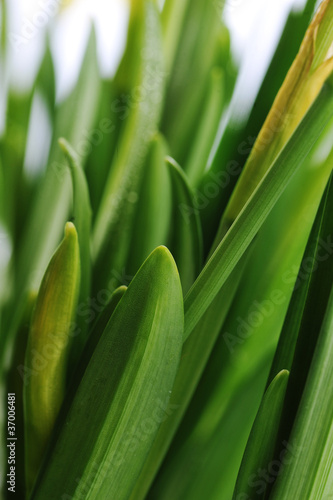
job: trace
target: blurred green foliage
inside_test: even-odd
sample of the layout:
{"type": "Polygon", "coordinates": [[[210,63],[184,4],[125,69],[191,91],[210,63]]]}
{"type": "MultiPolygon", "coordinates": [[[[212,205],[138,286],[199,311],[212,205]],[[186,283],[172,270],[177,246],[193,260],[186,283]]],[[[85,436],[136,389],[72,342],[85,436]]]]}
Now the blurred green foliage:
{"type": "MultiPolygon", "coordinates": [[[[96,34],[92,27],[78,79],[71,93],[61,102],[56,101],[55,67],[48,37],[39,71],[31,88],[22,95],[10,86],[6,100],[5,128],[0,139],[0,242],[9,242],[11,256],[6,266],[1,265],[0,308],[1,397],[5,403],[1,415],[1,477],[9,473],[7,437],[16,436],[15,493],[19,499],[58,498],[128,500],[173,500],[325,499],[333,489],[332,431],[333,403],[332,357],[333,213],[332,167],[333,93],[332,68],[333,0],[324,0],[314,16],[315,1],[308,0],[303,10],[290,13],[248,118],[236,125],[230,117],[220,137],[220,122],[229,109],[238,73],[231,53],[229,32],[222,19],[224,2],[197,0],[166,0],[161,9],[154,0],[131,0],[126,48],[113,79],[101,78],[96,55],[96,34]],[[25,162],[33,103],[40,98],[51,123],[51,141],[44,167],[34,177],[27,174],[25,162]],[[6,415],[15,406],[15,429],[6,415]]],[[[10,66],[5,1],[1,3],[1,69],[4,75],[10,66]]],[[[5,479],[1,486],[4,500],[13,496],[5,479]]]]}

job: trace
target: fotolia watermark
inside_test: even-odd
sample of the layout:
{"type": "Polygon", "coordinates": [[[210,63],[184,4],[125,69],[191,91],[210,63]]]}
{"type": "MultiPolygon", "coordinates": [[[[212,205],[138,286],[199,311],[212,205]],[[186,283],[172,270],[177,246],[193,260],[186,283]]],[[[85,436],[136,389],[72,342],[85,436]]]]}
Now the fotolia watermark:
{"type": "Polygon", "coordinates": [[[68,0],[40,0],[38,3],[39,8],[30,18],[23,17],[21,29],[20,29],[19,33],[9,32],[8,37],[11,44],[17,52],[22,46],[26,46],[36,35],[40,29],[44,28],[52,18],[56,16],[59,10],[60,6],[65,6],[68,2],[68,0]]]}

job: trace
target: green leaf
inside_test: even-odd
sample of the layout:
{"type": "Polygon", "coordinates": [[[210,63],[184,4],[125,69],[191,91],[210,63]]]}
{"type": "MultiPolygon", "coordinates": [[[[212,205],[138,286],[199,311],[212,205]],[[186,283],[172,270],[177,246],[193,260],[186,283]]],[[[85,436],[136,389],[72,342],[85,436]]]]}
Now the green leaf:
{"type": "MultiPolygon", "coordinates": [[[[26,218],[26,210],[22,210],[22,205],[25,206],[25,201],[26,192],[22,190],[22,176],[25,154],[28,132],[31,107],[33,96],[32,89],[22,95],[10,90],[9,91],[6,106],[6,128],[0,139],[1,154],[3,165],[3,178],[6,189],[3,194],[4,196],[4,218],[13,240],[18,241],[21,235],[16,226],[22,223],[22,217],[26,218]],[[22,200],[20,204],[17,204],[17,197],[22,191],[22,200]],[[10,164],[10,168],[6,167],[10,164]]],[[[17,252],[16,247],[13,251],[17,252]]]]}
{"type": "Polygon", "coordinates": [[[240,174],[258,134],[288,71],[297,53],[307,27],[311,19],[316,1],[308,0],[303,10],[291,10],[288,17],[282,34],[259,91],[253,104],[250,114],[245,123],[240,124],[238,120],[231,116],[217,149],[209,169],[205,173],[199,188],[200,193],[204,193],[213,178],[220,180],[220,185],[215,182],[220,191],[218,195],[208,200],[207,204],[202,209],[200,214],[204,233],[204,240],[208,250],[216,234],[221,216],[226,207],[239,175],[240,174]]]}
{"type": "Polygon", "coordinates": [[[114,80],[101,80],[101,88],[94,126],[88,146],[88,153],[85,171],[89,187],[92,209],[94,218],[97,213],[114,154],[121,122],[117,113],[119,113],[118,102],[119,104],[118,96],[115,91],[115,87],[114,80]]]}
{"type": "MultiPolygon", "coordinates": [[[[161,500],[167,500],[171,498],[178,500],[185,498],[191,500],[200,500],[205,497],[211,500],[231,500],[238,471],[250,431],[261,400],[264,389],[264,382],[258,389],[257,379],[262,379],[262,372],[268,370],[261,364],[257,363],[253,372],[247,373],[247,377],[240,380],[238,385],[230,387],[228,380],[218,408],[220,414],[215,426],[197,425],[188,432],[189,414],[194,408],[191,402],[186,416],[178,430],[169,453],[152,488],[152,497],[161,500]],[[249,418],[244,420],[244,414],[249,418]]],[[[223,359],[220,359],[219,371],[223,371],[223,359]]],[[[205,410],[199,406],[196,411],[205,410]]]]}
{"type": "MultiPolygon", "coordinates": [[[[333,184],[331,175],[316,216],[302,261],[289,307],[271,369],[269,380],[273,379],[275,375],[284,367],[290,371],[293,365],[296,378],[295,385],[301,391],[305,382],[314,347],[318,338],[323,316],[325,312],[333,279],[333,268],[328,247],[333,228],[333,184]],[[297,354],[298,363],[296,367],[294,356],[297,343],[301,349],[297,354]]],[[[293,400],[295,400],[295,393],[293,393],[293,400]]],[[[288,412],[290,416],[290,406],[288,412]]]]}
{"type": "Polygon", "coordinates": [[[127,289],[127,286],[121,286],[116,288],[112,294],[109,301],[102,312],[101,312],[92,328],[91,335],[90,333],[88,345],[86,351],[91,354],[94,350],[112,315],[118,304],[124,295],[127,289]]]}
{"type": "MultiPolygon", "coordinates": [[[[133,226],[130,255],[126,266],[127,274],[134,275],[150,253],[158,246],[167,244],[171,218],[171,183],[167,166],[165,163],[165,157],[168,151],[168,148],[164,138],[161,134],[157,134],[152,140],[150,145],[145,168],[145,174],[139,192],[139,198],[137,204],[135,219],[133,226]]],[[[176,261],[179,269],[179,263],[176,261]]]]}
{"type": "Polygon", "coordinates": [[[171,157],[167,157],[166,160],[172,183],[173,195],[173,204],[174,208],[173,212],[173,222],[170,237],[170,247],[177,264],[181,278],[184,294],[187,292],[200,272],[202,265],[202,234],[200,221],[197,210],[195,206],[193,194],[188,184],[188,180],[178,164],[171,158],[171,157]]]}
{"type": "Polygon", "coordinates": [[[27,492],[31,491],[57,416],[65,394],[66,366],[72,331],[72,323],[76,308],[79,288],[80,272],[78,237],[73,223],[67,223],[65,229],[65,237],[52,258],[46,271],[38,294],[30,328],[24,368],[24,402],[26,450],[26,480],[27,492]]]}
{"type": "Polygon", "coordinates": [[[232,194],[222,219],[219,230],[220,236],[224,234],[236,218],[259,183],[295,130],[315,100],[329,76],[333,70],[333,59],[330,55],[329,49],[333,35],[333,8],[331,0],[323,0],[319,6],[306,32],[298,53],[286,76],[255,142],[238,183],[232,194]]]}
{"type": "Polygon", "coordinates": [[[93,354],[72,402],[60,421],[63,422],[53,449],[39,479],[32,499],[55,499],[65,495],[78,499],[83,497],[93,499],[107,498],[128,499],[161,423],[171,415],[172,411],[168,404],[181,353],[183,325],[183,306],[180,279],[173,259],[166,247],[159,247],[149,257],[134,278],[115,310],[93,354]]]}
{"type": "MultiPolygon", "coordinates": [[[[311,155],[297,173],[266,221],[256,240],[255,245],[236,295],[199,385],[177,434],[168,463],[169,471],[158,491],[163,491],[165,498],[182,498],[182,493],[192,499],[205,496],[217,500],[230,500],[250,430],[263,393],[292,290],[313,220],[332,166],[330,158],[324,161],[318,154],[324,144],[331,145],[324,133],[311,155]]],[[[288,417],[293,403],[293,395],[285,405],[288,417]]],[[[276,455],[277,461],[285,448],[284,443],[276,455]]],[[[309,261],[301,272],[306,277],[309,261]]],[[[309,332],[307,339],[308,345],[313,334],[309,332]]],[[[292,383],[289,379],[288,390],[292,383]]],[[[271,474],[270,482],[275,478],[271,474]]]]}
{"type": "Polygon", "coordinates": [[[320,94],[291,138],[274,162],[213,254],[185,298],[185,339],[189,335],[236,265],[239,259],[262,225],[294,174],[308,155],[332,115],[333,109],[333,91],[329,85],[325,84],[320,94]]]}
{"type": "Polygon", "coordinates": [[[4,168],[4,177],[6,189],[3,194],[6,222],[15,242],[13,246],[13,260],[17,258],[16,253],[20,248],[23,233],[29,217],[31,203],[34,198],[35,183],[27,178],[24,168],[29,130],[31,123],[31,112],[35,99],[42,94],[51,118],[54,111],[55,101],[55,84],[52,60],[49,47],[47,47],[34,83],[32,87],[22,94],[10,89],[8,98],[6,114],[7,121],[6,130],[0,141],[1,150],[4,166],[10,165],[10,168],[4,168]],[[16,203],[19,198],[21,203],[16,203]]]}
{"type": "MultiPolygon", "coordinates": [[[[141,0],[132,3],[132,12],[129,31],[128,44],[124,60],[129,64],[133,64],[135,72],[132,67],[129,82],[134,85],[128,92],[129,103],[125,107],[125,114],[121,117],[124,121],[123,128],[117,148],[117,153],[114,157],[96,218],[93,233],[93,257],[95,262],[96,276],[95,290],[100,289],[110,277],[112,270],[123,271],[130,249],[130,235],[133,226],[139,187],[145,171],[145,162],[150,142],[157,130],[160,115],[164,85],[164,79],[160,22],[158,9],[152,0],[145,1],[141,0]]],[[[122,63],[118,73],[118,82],[129,77],[122,63]]]]}
{"type": "Polygon", "coordinates": [[[225,75],[221,67],[214,67],[211,71],[209,84],[207,90],[207,94],[205,100],[205,105],[199,126],[197,128],[196,135],[193,140],[193,145],[189,152],[188,158],[184,166],[187,175],[192,186],[197,186],[200,181],[208,162],[208,160],[221,119],[224,101],[224,85],[225,75]]]}
{"type": "MultiPolygon", "coordinates": [[[[279,434],[279,440],[276,455],[282,450],[284,442],[290,439],[290,434],[292,430],[306,383],[318,339],[322,326],[323,319],[329,300],[333,281],[332,250],[331,239],[333,227],[333,184],[331,175],[324,193],[300,267],[295,286],[271,370],[269,380],[273,377],[277,370],[285,363],[291,373],[282,416],[279,434]]],[[[330,155],[327,162],[331,169],[330,155]]]]}
{"type": "Polygon", "coordinates": [[[263,493],[262,489],[253,492],[253,480],[260,469],[267,469],[273,457],[274,451],[284,399],[288,381],[289,373],[287,370],[282,370],[272,381],[264,395],[250,434],[243,458],[236,484],[233,496],[233,500],[238,500],[243,497],[253,499],[258,498],[262,498],[263,493]]]}
{"type": "MultiPolygon", "coordinates": [[[[177,442],[186,439],[185,446],[174,444],[172,458],[174,464],[161,488],[172,496],[176,489],[170,491],[170,485],[177,474],[191,485],[190,492],[184,487],[187,495],[197,493],[196,499],[206,490],[209,498],[230,500],[248,435],[244,429],[249,431],[264,388],[290,295],[290,279],[285,282],[286,271],[296,279],[295,265],[299,266],[313,218],[326,182],[332,163],[328,160],[327,167],[314,159],[312,154],[308,161],[304,163],[279,201],[256,240],[256,244],[237,294],[207,367],[210,376],[204,376],[200,385],[200,397],[196,394],[178,433],[177,442]],[[267,298],[270,302],[272,309],[266,316],[259,328],[253,328],[248,318],[256,303],[267,304],[267,298]],[[245,392],[254,390],[257,394],[255,404],[242,405],[240,401],[244,396],[240,389],[245,380],[252,380],[245,392]],[[238,333],[240,317],[249,323],[249,331],[238,333]],[[271,292],[278,291],[283,305],[271,302],[271,292]],[[188,434],[194,420],[196,424],[195,433],[188,434]],[[264,366],[259,374],[254,375],[257,366],[264,366]],[[213,450],[218,434],[221,439],[213,450]],[[226,430],[217,430],[224,425],[226,430]],[[201,457],[207,457],[202,464],[201,457]]],[[[322,147],[322,139],[327,140],[324,134],[315,149],[316,158],[322,147]]],[[[168,466],[173,465],[169,459],[168,466]]],[[[220,309],[216,304],[215,311],[220,309]]]]}
{"type": "Polygon", "coordinates": [[[95,35],[92,29],[76,87],[66,99],[57,107],[54,123],[53,140],[47,170],[44,178],[39,186],[22,238],[17,269],[18,281],[17,285],[18,295],[28,288],[37,289],[48,261],[60,239],[63,226],[68,217],[71,197],[71,187],[64,160],[58,144],[59,137],[65,136],[69,141],[83,163],[86,151],[85,147],[89,141],[85,135],[87,130],[91,131],[94,122],[100,85],[96,54],[96,46],[95,35]],[[38,234],[38,239],[30,236],[38,234]],[[45,228],[41,233],[40,227],[45,228]]]}
{"type": "MultiPolygon", "coordinates": [[[[94,127],[97,111],[97,106],[100,98],[101,86],[102,88],[97,56],[97,46],[96,33],[93,24],[90,29],[90,33],[84,55],[77,82],[71,93],[59,104],[54,121],[55,126],[50,160],[54,162],[61,161],[62,158],[59,149],[58,141],[59,137],[66,137],[76,152],[83,166],[86,158],[90,150],[93,146],[93,142],[91,136],[94,131],[94,127]]],[[[53,166],[56,171],[57,177],[61,176],[61,165],[53,166]]]]}
{"type": "Polygon", "coordinates": [[[7,40],[7,11],[6,0],[1,0],[1,11],[0,9],[1,15],[1,29],[0,46],[0,50],[1,56],[6,52],[7,40]]]}
{"type": "Polygon", "coordinates": [[[110,299],[101,313],[100,313],[92,327],[87,341],[74,372],[71,382],[73,386],[71,390],[74,391],[81,381],[85,370],[100,339],[115,309],[127,290],[127,286],[120,286],[112,292],[110,299]]]}
{"type": "MultiPolygon", "coordinates": [[[[71,174],[73,189],[73,216],[78,235],[80,252],[81,275],[81,279],[79,299],[80,304],[86,303],[90,295],[91,277],[90,235],[91,225],[91,211],[88,187],[84,173],[76,158],[75,152],[65,139],[59,139],[59,144],[66,158],[71,174]]],[[[86,327],[82,317],[78,316],[78,326],[81,332],[75,340],[75,349],[79,355],[86,340],[86,327]]]]}
{"type": "Polygon", "coordinates": [[[132,500],[139,500],[144,499],[161,464],[166,454],[179,425],[187,409],[210,355],[234,297],[247,261],[247,255],[245,255],[228,279],[226,286],[220,292],[211,306],[201,319],[191,336],[184,343],[181,360],[173,388],[170,404],[177,408],[167,421],[163,423],[156,437],[154,444],[144,465],[140,477],[130,498],[132,500]]]}
{"type": "Polygon", "coordinates": [[[332,369],[333,349],[333,290],[332,290],[319,338],[308,375],[306,384],[290,440],[294,445],[295,453],[289,455],[282,474],[278,478],[270,498],[274,500],[283,500],[287,498],[305,498],[309,500],[318,500],[330,497],[333,489],[333,457],[332,453],[333,445],[332,419],[333,413],[333,373],[332,369]]]}
{"type": "Polygon", "coordinates": [[[55,77],[55,71],[52,54],[50,48],[50,43],[48,37],[46,43],[46,48],[43,60],[34,84],[34,88],[41,93],[47,106],[48,111],[51,119],[52,119],[52,124],[55,117],[56,84],[55,77]]]}
{"type": "Polygon", "coordinates": [[[183,30],[183,25],[189,0],[185,0],[181,2],[174,0],[166,0],[163,7],[162,16],[163,37],[164,45],[164,50],[167,72],[169,73],[173,65],[177,49],[178,48],[183,30]]]}
{"type": "Polygon", "coordinates": [[[161,130],[170,145],[171,154],[181,166],[185,165],[193,145],[193,140],[198,130],[198,123],[201,123],[203,115],[205,114],[207,91],[210,81],[211,72],[215,66],[227,68],[230,61],[229,57],[230,53],[229,36],[227,28],[223,25],[220,13],[223,3],[210,1],[196,0],[181,3],[167,0],[162,13],[165,31],[164,36],[165,42],[168,46],[165,51],[168,65],[167,69],[172,76],[169,80],[166,95],[165,103],[161,125],[161,130]],[[172,67],[168,66],[173,62],[172,67]]]}

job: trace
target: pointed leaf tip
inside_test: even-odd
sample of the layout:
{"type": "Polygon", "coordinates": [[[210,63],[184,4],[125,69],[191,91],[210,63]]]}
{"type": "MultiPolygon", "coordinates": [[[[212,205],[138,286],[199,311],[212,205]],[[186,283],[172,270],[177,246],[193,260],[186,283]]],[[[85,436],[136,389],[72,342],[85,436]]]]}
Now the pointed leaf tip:
{"type": "Polygon", "coordinates": [[[73,222],[68,221],[65,226],[65,232],[64,230],[65,238],[75,237],[77,240],[77,232],[74,224],[73,223],[73,222]]]}

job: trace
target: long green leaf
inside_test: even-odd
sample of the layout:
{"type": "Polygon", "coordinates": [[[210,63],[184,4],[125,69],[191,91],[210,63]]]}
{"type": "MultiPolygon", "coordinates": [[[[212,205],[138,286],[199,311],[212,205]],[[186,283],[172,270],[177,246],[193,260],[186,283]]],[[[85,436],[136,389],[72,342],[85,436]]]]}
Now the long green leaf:
{"type": "Polygon", "coordinates": [[[332,453],[333,445],[333,372],[332,368],[333,350],[333,290],[332,290],[328,306],[311,366],[308,375],[307,381],[290,440],[294,445],[296,452],[288,457],[283,472],[278,478],[271,496],[272,500],[283,500],[287,498],[305,498],[309,500],[317,500],[329,498],[333,490],[333,457],[332,453]]]}
{"type": "Polygon", "coordinates": [[[183,309],[181,285],[173,258],[165,247],[159,247],[150,255],[133,280],[115,310],[94,352],[67,413],[63,417],[60,431],[51,454],[40,477],[33,499],[58,499],[63,495],[76,499],[85,498],[93,499],[108,498],[123,500],[128,498],[140,472],[144,461],[154,441],[161,423],[171,415],[172,411],[168,404],[181,353],[183,324],[183,309]]]}
{"type": "MultiPolygon", "coordinates": [[[[194,397],[175,439],[169,462],[162,467],[169,466],[168,475],[163,474],[164,482],[159,485],[165,496],[180,498],[186,494],[191,498],[200,498],[200,494],[216,500],[230,500],[250,430],[262,396],[291,294],[313,219],[332,166],[332,160],[317,156],[327,141],[324,133],[310,157],[297,173],[268,218],[258,237],[237,294],[194,397]],[[246,394],[247,404],[243,403],[246,394]]],[[[293,401],[292,396],[285,405],[288,417],[293,401]]],[[[285,448],[282,437],[282,447],[276,454],[277,461],[285,448]]],[[[307,273],[309,262],[302,271],[303,278],[307,273]]],[[[309,333],[307,344],[311,341],[309,333]]],[[[257,478],[261,485],[262,478],[257,478]]],[[[272,474],[270,487],[274,478],[272,474]]]]}
{"type": "MultiPolygon", "coordinates": [[[[91,202],[94,218],[98,210],[114,154],[121,122],[117,112],[119,113],[119,105],[120,99],[116,93],[114,80],[102,80],[100,95],[94,126],[91,135],[90,140],[87,144],[88,152],[87,161],[85,171],[89,188],[91,202]]],[[[121,112],[124,109],[120,107],[121,112]]]]}
{"type": "Polygon", "coordinates": [[[272,59],[258,93],[247,121],[241,126],[238,119],[236,127],[234,117],[231,117],[217,149],[209,169],[205,173],[198,191],[203,194],[213,179],[220,179],[220,184],[215,183],[219,191],[219,195],[208,199],[206,204],[200,212],[207,251],[212,243],[218,229],[221,216],[226,207],[239,175],[249,155],[254,142],[261,128],[288,71],[297,53],[307,27],[311,18],[316,2],[315,0],[307,0],[304,10],[291,10],[272,59]]]}
{"type": "Polygon", "coordinates": [[[215,343],[234,297],[247,262],[246,254],[230,276],[226,287],[222,289],[209,309],[204,315],[191,335],[184,343],[182,357],[173,388],[170,402],[177,410],[162,424],[149,455],[144,464],[140,477],[130,498],[132,500],[139,500],[144,499],[161,464],[166,454],[179,425],[187,409],[215,343]]]}
{"type": "Polygon", "coordinates": [[[181,35],[187,7],[189,0],[185,0],[182,2],[175,0],[166,0],[163,7],[162,15],[162,19],[164,47],[164,51],[166,62],[166,68],[169,73],[173,65],[176,53],[181,35]]]}
{"type": "Polygon", "coordinates": [[[332,249],[331,239],[333,227],[333,187],[331,175],[322,199],[300,267],[295,286],[271,370],[269,381],[285,362],[287,367],[291,372],[279,432],[279,438],[276,453],[277,457],[282,451],[284,442],[289,440],[291,431],[293,427],[308,376],[315,349],[321,329],[324,315],[327,308],[333,282],[332,249]]]}
{"type": "Polygon", "coordinates": [[[330,84],[325,84],[320,94],[291,138],[273,164],[217,248],[192,287],[185,299],[185,339],[189,335],[236,265],[239,259],[260,228],[292,177],[309,153],[332,115],[333,109],[333,92],[330,84]]]}
{"type": "Polygon", "coordinates": [[[130,104],[125,107],[126,111],[123,117],[124,122],[123,129],[105,187],[99,210],[97,214],[93,231],[93,257],[95,262],[96,276],[95,290],[99,289],[109,278],[112,270],[121,271],[125,265],[129,252],[131,239],[130,235],[133,226],[139,187],[145,171],[145,161],[151,139],[156,132],[160,115],[164,85],[161,33],[159,14],[156,6],[152,0],[144,1],[132,2],[132,12],[128,42],[125,58],[118,73],[118,80],[127,79],[125,61],[129,64],[133,64],[136,71],[129,79],[134,88],[129,89],[130,104]]]}
{"type": "Polygon", "coordinates": [[[253,485],[259,470],[264,468],[265,470],[269,468],[274,452],[275,443],[278,431],[289,374],[288,370],[283,370],[274,378],[264,395],[250,434],[239,472],[233,496],[233,500],[237,500],[248,495],[250,499],[261,498],[264,492],[262,486],[253,492],[253,485]]]}
{"type": "MultiPolygon", "coordinates": [[[[248,373],[232,391],[229,386],[224,392],[222,403],[224,410],[214,429],[197,427],[188,434],[187,428],[188,419],[184,420],[176,435],[172,446],[152,489],[152,498],[157,498],[161,500],[175,499],[200,500],[205,497],[214,500],[230,500],[232,496],[238,471],[247,441],[264,389],[264,382],[259,387],[255,379],[262,379],[262,372],[268,370],[261,364],[257,363],[252,373],[248,373]],[[244,420],[244,415],[248,415],[248,419],[244,420]],[[181,438],[185,432],[185,439],[181,438]],[[179,440],[181,445],[177,446],[179,440]]],[[[223,360],[220,360],[220,372],[223,368],[223,360]]],[[[193,406],[188,408],[188,413],[193,410],[193,406]]]]}
{"type": "MultiPolygon", "coordinates": [[[[87,341],[77,364],[74,368],[74,372],[71,381],[71,391],[75,391],[81,381],[87,366],[98,343],[111,317],[119,302],[122,298],[127,288],[126,286],[120,286],[112,293],[108,302],[102,312],[100,313],[92,327],[87,341]]],[[[76,358],[74,362],[77,362],[76,358]]]]}
{"type": "Polygon", "coordinates": [[[33,204],[31,213],[22,238],[17,269],[19,278],[17,286],[19,292],[24,291],[28,287],[34,289],[38,288],[43,272],[52,253],[60,238],[63,225],[68,217],[71,195],[71,188],[64,161],[58,143],[59,137],[64,136],[68,139],[79,156],[82,163],[85,157],[85,145],[88,140],[85,135],[87,130],[91,131],[94,121],[100,85],[96,54],[96,44],[95,35],[92,30],[77,84],[74,90],[59,106],[56,111],[52,143],[48,167],[33,204]],[[31,238],[32,234],[39,234],[38,238],[31,238]],[[40,231],[41,226],[46,230],[40,231]]]}
{"type": "Polygon", "coordinates": [[[170,157],[167,157],[166,160],[172,183],[173,193],[173,203],[174,207],[173,222],[170,237],[170,247],[177,264],[181,278],[184,294],[187,292],[200,272],[202,265],[202,234],[201,225],[197,210],[195,206],[193,194],[188,184],[188,180],[178,164],[170,157]]]}
{"type": "MultiPolygon", "coordinates": [[[[59,139],[59,144],[67,160],[71,174],[73,189],[73,215],[78,234],[80,253],[81,275],[81,279],[79,299],[79,304],[86,303],[90,295],[91,277],[90,235],[91,225],[91,211],[88,187],[84,173],[76,158],[75,152],[65,139],[59,139]]],[[[86,327],[82,317],[78,316],[78,325],[80,332],[78,336],[75,340],[75,349],[79,355],[86,339],[86,327]]]]}
{"type": "Polygon", "coordinates": [[[224,85],[225,75],[222,68],[216,66],[211,71],[210,79],[207,91],[207,95],[205,101],[205,105],[202,117],[187,160],[184,166],[186,172],[192,186],[197,186],[201,179],[207,165],[209,156],[216,136],[219,124],[221,120],[224,100],[224,85]]]}
{"type": "MultiPolygon", "coordinates": [[[[305,382],[310,361],[317,338],[316,332],[319,332],[323,315],[327,306],[333,275],[332,259],[330,255],[329,243],[333,229],[333,184],[331,175],[317,214],[302,261],[296,282],[295,287],[271,369],[269,381],[285,366],[290,371],[293,365],[296,373],[295,385],[301,390],[305,382]],[[298,362],[296,367],[293,363],[297,342],[303,345],[303,349],[297,353],[298,362]]],[[[287,412],[290,416],[290,406],[287,412]]],[[[295,393],[292,398],[295,400],[295,393]]]]}
{"type": "MultiPolygon", "coordinates": [[[[181,166],[185,165],[193,145],[193,140],[198,130],[197,124],[202,122],[202,117],[205,112],[207,91],[212,69],[216,66],[227,68],[231,68],[229,34],[227,28],[223,25],[221,15],[223,2],[200,0],[185,1],[180,5],[172,0],[166,0],[162,15],[165,31],[165,39],[168,46],[166,51],[167,63],[167,69],[173,77],[169,79],[166,96],[161,128],[170,146],[171,154],[181,166]],[[173,62],[172,67],[168,66],[173,62]]],[[[225,75],[229,81],[229,73],[225,75]]]]}
{"type": "Polygon", "coordinates": [[[63,241],[52,258],[44,276],[38,295],[29,333],[23,377],[25,386],[24,391],[24,402],[26,450],[26,483],[28,494],[31,490],[37,473],[65,393],[66,375],[66,365],[72,332],[72,323],[77,303],[79,289],[80,271],[78,237],[73,223],[67,223],[65,229],[65,236],[63,241]]]}
{"type": "MultiPolygon", "coordinates": [[[[165,163],[165,157],[168,151],[168,147],[162,135],[158,133],[152,140],[150,145],[145,168],[145,173],[139,193],[139,198],[137,203],[136,212],[131,238],[131,246],[129,258],[126,266],[127,274],[134,275],[147,257],[157,246],[168,244],[168,235],[171,218],[171,183],[167,167],[165,163]]],[[[170,248],[175,259],[175,256],[171,246],[170,248]]],[[[176,258],[176,260],[179,270],[179,264],[176,258]]]]}
{"type": "Polygon", "coordinates": [[[46,48],[43,61],[41,65],[40,69],[35,81],[34,86],[37,91],[41,92],[47,107],[52,123],[55,117],[56,86],[55,71],[54,64],[50,47],[50,43],[48,37],[46,43],[46,48]]]}

